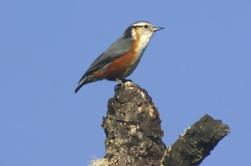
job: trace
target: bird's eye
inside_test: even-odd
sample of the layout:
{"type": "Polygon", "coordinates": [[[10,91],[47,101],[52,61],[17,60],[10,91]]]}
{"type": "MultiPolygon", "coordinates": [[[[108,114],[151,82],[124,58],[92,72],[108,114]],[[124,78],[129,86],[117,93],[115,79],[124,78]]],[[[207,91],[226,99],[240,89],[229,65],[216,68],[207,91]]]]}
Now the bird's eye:
{"type": "Polygon", "coordinates": [[[144,25],[144,28],[147,29],[150,27],[148,25],[144,25]]]}

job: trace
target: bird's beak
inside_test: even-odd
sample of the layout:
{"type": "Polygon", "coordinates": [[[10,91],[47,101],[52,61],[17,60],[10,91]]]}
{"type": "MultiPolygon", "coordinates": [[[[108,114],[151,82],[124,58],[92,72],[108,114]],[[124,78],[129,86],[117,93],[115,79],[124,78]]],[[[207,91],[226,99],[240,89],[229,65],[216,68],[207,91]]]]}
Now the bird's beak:
{"type": "Polygon", "coordinates": [[[153,30],[155,32],[159,30],[161,30],[165,28],[163,27],[154,27],[153,30]]]}

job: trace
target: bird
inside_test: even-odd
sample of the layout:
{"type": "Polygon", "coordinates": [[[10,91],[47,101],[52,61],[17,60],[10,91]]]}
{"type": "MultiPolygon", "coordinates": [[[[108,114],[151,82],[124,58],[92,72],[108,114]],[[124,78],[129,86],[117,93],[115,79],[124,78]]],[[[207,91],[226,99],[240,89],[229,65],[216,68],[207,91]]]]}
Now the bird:
{"type": "Polygon", "coordinates": [[[77,93],[83,85],[104,79],[112,81],[124,82],[129,75],[134,71],[143,55],[145,50],[149,43],[154,33],[160,30],[165,28],[163,27],[158,27],[154,25],[147,21],[137,21],[126,28],[126,29],[121,37],[117,39],[114,43],[112,43],[110,47],[98,57],[94,61],[79,81],[75,90],[75,93],[77,93]]]}

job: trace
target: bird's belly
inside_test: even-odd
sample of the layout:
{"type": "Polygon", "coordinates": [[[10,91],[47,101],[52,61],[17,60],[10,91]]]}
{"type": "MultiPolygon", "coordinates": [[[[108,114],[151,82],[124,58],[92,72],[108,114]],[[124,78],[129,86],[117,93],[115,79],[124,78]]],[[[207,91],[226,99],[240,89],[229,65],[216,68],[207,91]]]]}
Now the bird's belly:
{"type": "Polygon", "coordinates": [[[136,61],[137,62],[139,57],[137,52],[136,52],[133,51],[129,52],[120,57],[121,58],[116,59],[107,65],[106,65],[104,69],[99,73],[97,74],[104,78],[110,80],[115,80],[118,78],[125,78],[132,73],[132,72],[135,68],[135,65],[137,65],[136,61]]]}

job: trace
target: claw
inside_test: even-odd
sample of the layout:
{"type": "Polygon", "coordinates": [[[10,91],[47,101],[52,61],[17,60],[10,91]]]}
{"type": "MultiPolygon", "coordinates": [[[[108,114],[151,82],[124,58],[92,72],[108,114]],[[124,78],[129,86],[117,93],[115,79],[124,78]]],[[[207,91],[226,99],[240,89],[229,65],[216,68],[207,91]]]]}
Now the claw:
{"type": "Polygon", "coordinates": [[[125,79],[125,80],[124,84],[125,82],[129,82],[133,83],[134,82],[130,79],[125,79]]]}
{"type": "Polygon", "coordinates": [[[117,91],[122,85],[123,84],[119,83],[114,87],[114,91],[117,91]]]}

